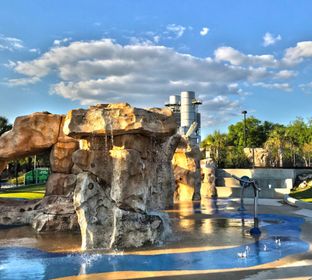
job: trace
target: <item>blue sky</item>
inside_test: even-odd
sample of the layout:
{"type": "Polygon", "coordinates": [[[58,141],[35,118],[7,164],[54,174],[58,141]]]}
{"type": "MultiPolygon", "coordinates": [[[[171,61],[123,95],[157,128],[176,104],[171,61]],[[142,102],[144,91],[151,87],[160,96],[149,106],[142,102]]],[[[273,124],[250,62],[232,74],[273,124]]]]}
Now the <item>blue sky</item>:
{"type": "Polygon", "coordinates": [[[53,113],[65,113],[72,108],[83,107],[96,103],[119,102],[125,101],[140,107],[163,106],[169,95],[185,90],[194,90],[203,101],[201,108],[204,135],[216,129],[225,130],[228,125],[241,119],[240,111],[244,110],[260,119],[287,124],[298,116],[309,118],[312,101],[312,1],[221,1],[171,1],[134,1],[81,1],[77,0],[29,1],[3,0],[0,4],[0,114],[13,121],[16,116],[38,111],[49,111],[53,113]]]}

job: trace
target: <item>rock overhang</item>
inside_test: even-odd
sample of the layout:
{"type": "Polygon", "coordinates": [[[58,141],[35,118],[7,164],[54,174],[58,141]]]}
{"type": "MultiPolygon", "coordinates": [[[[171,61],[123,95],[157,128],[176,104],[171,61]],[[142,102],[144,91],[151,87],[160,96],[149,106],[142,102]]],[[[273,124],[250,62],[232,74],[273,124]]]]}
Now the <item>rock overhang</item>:
{"type": "Polygon", "coordinates": [[[170,109],[165,108],[163,109],[157,108],[143,109],[132,107],[126,103],[117,103],[115,104],[99,104],[95,106],[92,106],[87,109],[77,109],[69,111],[66,117],[63,130],[66,135],[77,139],[81,139],[99,136],[114,136],[128,134],[140,134],[148,136],[161,137],[167,137],[175,134],[177,129],[177,124],[170,109]]]}

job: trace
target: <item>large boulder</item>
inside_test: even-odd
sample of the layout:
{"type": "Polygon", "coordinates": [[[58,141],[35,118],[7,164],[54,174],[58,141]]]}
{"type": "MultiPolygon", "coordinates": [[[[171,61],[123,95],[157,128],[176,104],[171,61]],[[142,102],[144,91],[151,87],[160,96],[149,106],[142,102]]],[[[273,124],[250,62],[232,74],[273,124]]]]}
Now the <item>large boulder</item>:
{"type": "Polygon", "coordinates": [[[79,231],[79,226],[77,216],[73,205],[72,196],[65,196],[58,195],[54,196],[50,196],[46,197],[36,205],[35,210],[36,208],[35,215],[31,221],[32,226],[35,230],[39,232],[52,231],[79,231]]]}
{"type": "Polygon", "coordinates": [[[200,168],[200,163],[201,153],[199,147],[190,143],[186,138],[182,138],[177,149],[176,150],[173,157],[172,162],[174,172],[175,184],[174,201],[186,201],[199,200],[200,198],[201,179],[200,168]]]}
{"type": "Polygon", "coordinates": [[[52,173],[49,177],[46,186],[45,196],[56,195],[66,195],[72,193],[74,190],[76,182],[76,175],[72,174],[54,173],[52,173]]]}
{"type": "Polygon", "coordinates": [[[83,249],[139,247],[145,244],[154,244],[163,239],[168,232],[169,224],[165,214],[158,212],[173,204],[174,180],[171,165],[172,156],[180,140],[180,136],[175,134],[176,126],[174,119],[170,111],[157,109],[144,110],[130,107],[126,104],[115,104],[111,105],[101,105],[92,107],[88,110],[72,110],[67,117],[64,130],[67,134],[80,140],[80,149],[73,153],[73,171],[77,176],[77,181],[74,193],[74,205],[76,210],[81,231],[83,249]]]}
{"type": "Polygon", "coordinates": [[[65,134],[72,137],[80,139],[85,136],[90,138],[92,134],[99,136],[111,135],[138,134],[151,135],[155,136],[158,135],[162,137],[166,135],[168,136],[173,135],[176,131],[177,126],[175,120],[172,116],[172,112],[168,108],[162,109],[154,108],[150,109],[146,109],[135,108],[126,103],[120,103],[116,104],[101,104],[94,106],[92,106],[88,109],[81,109],[73,110],[68,113],[65,121],[64,130],[65,134]]]}
{"type": "Polygon", "coordinates": [[[33,155],[50,148],[57,142],[58,138],[62,116],[48,113],[34,113],[29,115],[16,118],[12,129],[0,136],[0,160],[5,161],[33,155]]]}
{"type": "Polygon", "coordinates": [[[216,169],[217,167],[212,158],[207,158],[209,159],[201,160],[201,165],[202,183],[200,192],[201,194],[201,198],[212,198],[217,197],[217,191],[215,183],[216,179],[216,169]]]}
{"type": "Polygon", "coordinates": [[[50,161],[51,171],[57,173],[61,173],[70,174],[72,171],[73,163],[72,158],[72,154],[77,150],[79,146],[79,142],[75,139],[64,134],[63,129],[64,128],[65,116],[62,116],[62,120],[60,126],[59,133],[57,141],[53,146],[50,155],[50,161]]]}

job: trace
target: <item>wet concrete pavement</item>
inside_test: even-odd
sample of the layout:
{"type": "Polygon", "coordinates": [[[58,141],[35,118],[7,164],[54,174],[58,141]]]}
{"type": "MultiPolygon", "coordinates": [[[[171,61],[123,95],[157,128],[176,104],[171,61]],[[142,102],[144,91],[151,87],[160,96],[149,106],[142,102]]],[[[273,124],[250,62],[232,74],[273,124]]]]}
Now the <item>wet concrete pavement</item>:
{"type": "MultiPolygon", "coordinates": [[[[253,224],[252,216],[247,215],[242,219],[237,217],[238,200],[218,199],[192,203],[179,203],[172,209],[167,211],[171,218],[173,226],[173,233],[168,241],[156,247],[148,247],[138,250],[129,250],[121,252],[112,252],[114,257],[106,257],[108,252],[102,251],[92,252],[88,255],[81,257],[80,253],[72,255],[66,253],[59,255],[37,256],[36,260],[51,257],[51,262],[55,265],[70,265],[78,267],[70,271],[65,269],[63,274],[53,274],[48,262],[39,262],[43,268],[36,279],[47,279],[51,276],[56,277],[71,275],[71,279],[139,279],[143,278],[156,279],[285,279],[310,279],[312,275],[312,254],[311,250],[312,238],[312,217],[300,215],[297,208],[282,204],[275,200],[260,200],[259,213],[263,214],[263,219],[260,223],[260,228],[264,230],[260,241],[261,253],[255,256],[255,239],[249,235],[249,230],[253,224]],[[250,247],[251,252],[249,257],[241,259],[238,255],[246,246],[250,247]],[[276,247],[276,242],[278,231],[282,232],[281,243],[282,249],[276,247]],[[265,255],[264,247],[271,248],[272,253],[265,255]],[[279,223],[283,223],[284,227],[280,227],[279,223]]],[[[80,240],[79,234],[37,234],[27,226],[18,228],[0,229],[0,248],[19,246],[23,248],[38,248],[44,251],[55,252],[79,252],[80,240]]],[[[0,276],[10,275],[4,273],[6,265],[8,271],[10,263],[0,260],[0,276]]],[[[252,201],[246,200],[247,212],[252,213],[252,201]]],[[[37,251],[26,251],[30,254],[37,254],[37,251]]],[[[23,251],[21,254],[28,254],[23,251]]]]}

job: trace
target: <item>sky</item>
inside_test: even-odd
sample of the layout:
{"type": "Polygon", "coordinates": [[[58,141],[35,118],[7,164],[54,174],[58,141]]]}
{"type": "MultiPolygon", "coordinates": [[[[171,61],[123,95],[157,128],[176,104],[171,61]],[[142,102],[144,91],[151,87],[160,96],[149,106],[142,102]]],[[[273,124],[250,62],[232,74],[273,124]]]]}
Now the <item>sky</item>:
{"type": "Polygon", "coordinates": [[[199,108],[202,115],[202,136],[217,130],[226,131],[227,126],[242,119],[242,111],[247,110],[247,116],[252,115],[259,119],[286,124],[298,117],[311,118],[312,95],[312,1],[296,0],[252,0],[217,0],[213,1],[191,0],[111,0],[102,1],[98,0],[24,0],[1,0],[0,5],[0,115],[8,118],[11,123],[17,116],[39,111],[64,114],[70,109],[90,106],[99,103],[127,102],[136,107],[163,107],[169,96],[187,90],[193,90],[203,103],[199,108]]]}

